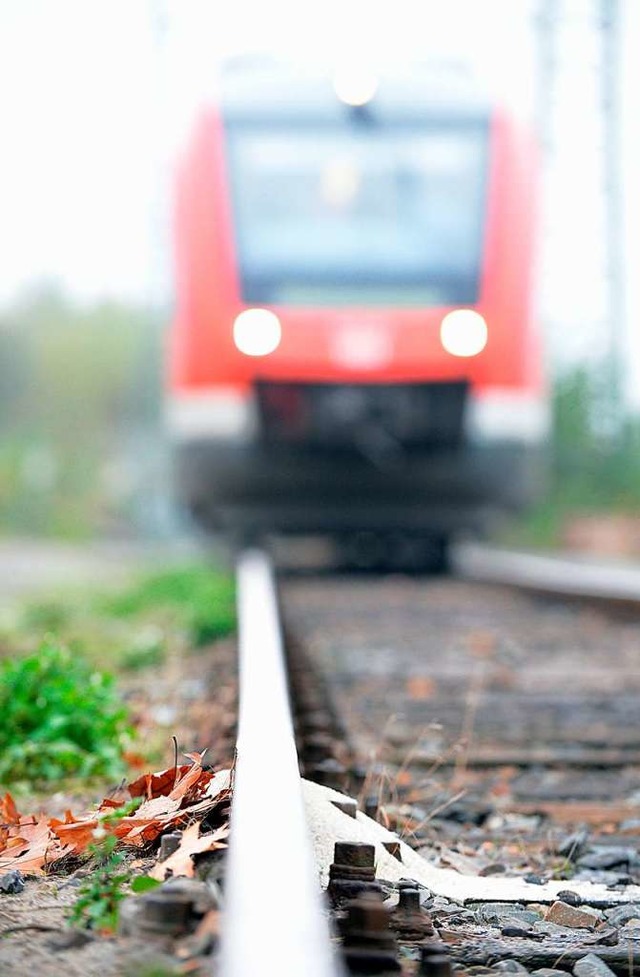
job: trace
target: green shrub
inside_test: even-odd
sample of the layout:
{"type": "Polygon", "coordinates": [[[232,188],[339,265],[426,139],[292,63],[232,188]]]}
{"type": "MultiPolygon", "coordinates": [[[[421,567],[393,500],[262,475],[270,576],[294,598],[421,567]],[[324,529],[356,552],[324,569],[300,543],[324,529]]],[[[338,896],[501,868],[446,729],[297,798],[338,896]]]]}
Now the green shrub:
{"type": "Polygon", "coordinates": [[[72,775],[120,777],[126,768],[122,755],[132,731],[128,724],[126,710],[115,690],[113,677],[97,671],[83,658],[51,640],[46,640],[35,653],[15,661],[9,660],[0,663],[0,781],[7,784],[15,780],[32,782],[55,781],[72,775]]]}
{"type": "Polygon", "coordinates": [[[150,576],[125,593],[109,600],[107,609],[110,613],[120,616],[146,615],[149,611],[163,609],[170,614],[178,625],[184,629],[190,642],[198,647],[232,632],[235,626],[234,584],[230,575],[204,567],[192,566],[167,571],[150,576]]]}

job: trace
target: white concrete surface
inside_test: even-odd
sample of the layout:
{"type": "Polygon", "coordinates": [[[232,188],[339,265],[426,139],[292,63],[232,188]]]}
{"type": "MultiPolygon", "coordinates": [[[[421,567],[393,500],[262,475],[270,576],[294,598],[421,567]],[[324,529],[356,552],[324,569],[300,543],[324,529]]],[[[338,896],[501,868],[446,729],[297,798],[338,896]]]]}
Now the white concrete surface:
{"type": "Polygon", "coordinates": [[[461,903],[478,900],[497,902],[551,903],[556,900],[558,892],[569,888],[581,895],[586,904],[595,905],[640,901],[640,886],[628,886],[622,891],[611,890],[602,885],[576,881],[555,881],[540,885],[528,883],[519,878],[465,876],[451,869],[440,869],[418,854],[391,832],[359,811],[355,819],[343,813],[332,803],[332,799],[343,799],[344,795],[308,781],[303,781],[303,794],[317,867],[322,886],[326,888],[335,842],[363,842],[374,844],[376,849],[376,878],[395,882],[403,878],[413,879],[430,889],[433,893],[461,903]],[[384,841],[399,841],[402,861],[390,855],[383,846],[384,841]]]}

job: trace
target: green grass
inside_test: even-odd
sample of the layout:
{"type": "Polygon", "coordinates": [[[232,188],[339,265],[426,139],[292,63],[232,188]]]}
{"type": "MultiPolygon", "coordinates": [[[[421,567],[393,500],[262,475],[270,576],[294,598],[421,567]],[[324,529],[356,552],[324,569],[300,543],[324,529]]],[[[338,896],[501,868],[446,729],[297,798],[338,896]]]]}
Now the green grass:
{"type": "Polygon", "coordinates": [[[189,642],[197,648],[234,631],[235,625],[235,612],[233,579],[228,575],[198,566],[190,566],[151,575],[141,581],[139,585],[105,602],[105,609],[112,615],[128,618],[144,617],[152,610],[163,610],[178,628],[183,629],[189,642]]]}
{"type": "Polygon", "coordinates": [[[0,630],[0,644],[10,653],[33,651],[45,635],[51,635],[96,663],[108,662],[115,670],[136,671],[162,664],[170,650],[197,649],[235,630],[235,601],[233,580],[230,574],[201,565],[190,565],[147,575],[121,591],[109,595],[91,593],[69,594],[56,600],[49,599],[29,602],[21,606],[0,630]]]}
{"type": "Polygon", "coordinates": [[[140,681],[154,682],[154,673],[168,657],[190,652],[234,631],[235,623],[233,579],[229,574],[196,564],[148,575],[115,594],[70,594],[58,600],[48,599],[24,603],[0,628],[0,782],[13,791],[48,782],[68,783],[70,779],[118,778],[126,772],[123,756],[132,736],[124,702],[117,690],[116,679],[103,671],[105,665],[114,673],[124,677],[128,672],[150,673],[140,681]]]}
{"type": "Polygon", "coordinates": [[[119,777],[125,772],[124,752],[133,732],[124,706],[117,693],[113,676],[96,670],[85,659],[54,641],[44,641],[35,653],[14,661],[6,660],[0,664],[0,782],[10,785],[15,781],[40,782],[59,781],[72,775],[87,778],[96,776],[119,777]]]}
{"type": "Polygon", "coordinates": [[[566,545],[565,534],[567,527],[575,518],[583,516],[598,516],[605,520],[610,516],[623,515],[640,518],[640,503],[622,494],[610,494],[608,501],[604,500],[587,480],[567,479],[564,484],[551,486],[546,496],[519,518],[503,528],[496,541],[503,545],[536,549],[559,549],[566,545]]]}

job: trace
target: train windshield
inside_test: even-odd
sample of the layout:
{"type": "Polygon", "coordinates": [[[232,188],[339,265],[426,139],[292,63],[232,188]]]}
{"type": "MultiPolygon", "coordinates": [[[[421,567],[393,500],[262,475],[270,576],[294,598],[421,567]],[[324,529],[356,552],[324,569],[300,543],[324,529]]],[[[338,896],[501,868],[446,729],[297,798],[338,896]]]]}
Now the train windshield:
{"type": "Polygon", "coordinates": [[[474,303],[478,296],[486,191],[487,124],[478,121],[454,125],[406,127],[355,125],[315,129],[232,126],[229,131],[230,163],[235,229],[243,299],[247,302],[282,305],[361,305],[418,307],[474,303]]]}

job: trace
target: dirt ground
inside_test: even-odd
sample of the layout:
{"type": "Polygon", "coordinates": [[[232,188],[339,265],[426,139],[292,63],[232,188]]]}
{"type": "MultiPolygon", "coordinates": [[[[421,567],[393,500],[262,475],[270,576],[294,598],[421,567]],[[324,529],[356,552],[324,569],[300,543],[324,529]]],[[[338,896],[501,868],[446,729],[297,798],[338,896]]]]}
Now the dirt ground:
{"type": "MultiPolygon", "coordinates": [[[[84,878],[92,871],[85,865],[76,863],[73,871],[44,877],[26,875],[24,890],[15,894],[0,892],[0,977],[23,977],[36,973],[41,977],[157,977],[181,973],[211,973],[210,957],[201,955],[211,947],[210,936],[192,947],[184,935],[177,939],[148,935],[104,935],[70,927],[67,916],[84,878]]],[[[236,702],[235,641],[225,639],[186,655],[171,653],[160,665],[126,675],[119,684],[136,722],[141,739],[158,759],[155,769],[172,766],[174,754],[172,736],[176,736],[181,754],[208,749],[207,760],[216,769],[229,767],[233,756],[236,702]]],[[[51,594],[84,585],[118,586],[140,571],[171,562],[188,561],[198,555],[196,547],[142,547],[117,544],[78,546],[32,541],[5,541],[0,544],[0,606],[6,606],[25,596],[51,594]]],[[[36,799],[16,797],[19,809],[26,814],[43,810],[50,816],[62,816],[69,807],[76,815],[95,807],[115,784],[98,784],[77,789],[55,790],[36,799]]],[[[132,855],[134,874],[145,874],[157,859],[154,851],[148,859],[132,855]]],[[[131,780],[142,771],[132,770],[131,780]]]]}

